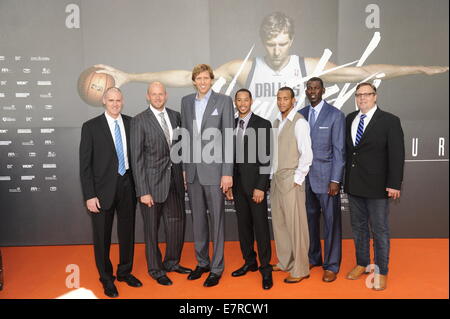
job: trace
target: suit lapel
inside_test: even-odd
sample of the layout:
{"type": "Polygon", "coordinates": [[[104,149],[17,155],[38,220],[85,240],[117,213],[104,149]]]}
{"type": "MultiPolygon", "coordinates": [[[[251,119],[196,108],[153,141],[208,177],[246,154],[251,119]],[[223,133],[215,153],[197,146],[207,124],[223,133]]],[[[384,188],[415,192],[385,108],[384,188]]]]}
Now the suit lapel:
{"type": "Polygon", "coordinates": [[[146,113],[151,123],[151,125],[156,131],[160,137],[165,143],[164,144],[168,146],[167,141],[165,137],[165,135],[159,122],[152,110],[151,110],[149,106],[146,113]]]}
{"type": "Polygon", "coordinates": [[[324,103],[317,119],[316,120],[314,127],[314,128],[318,127],[316,128],[320,127],[319,123],[322,124],[323,122],[327,117],[330,111],[330,110],[327,103],[325,101],[324,103]]]}
{"type": "MultiPolygon", "coordinates": [[[[211,91],[211,94],[204,112],[201,125],[201,131],[203,131],[204,127],[208,117],[210,117],[214,110],[215,105],[216,101],[216,95],[214,91],[211,91]]],[[[195,106],[195,103],[194,104],[195,106]]]]}
{"type": "Polygon", "coordinates": [[[105,135],[105,136],[112,151],[116,152],[113,137],[111,131],[109,127],[107,119],[105,114],[103,114],[100,119],[100,124],[101,130],[105,135]]]}
{"type": "Polygon", "coordinates": [[[377,121],[381,115],[381,111],[378,106],[377,109],[373,115],[369,123],[365,129],[363,134],[358,145],[359,146],[363,144],[367,139],[367,135],[370,134],[370,133],[372,129],[375,125],[377,121]]]}

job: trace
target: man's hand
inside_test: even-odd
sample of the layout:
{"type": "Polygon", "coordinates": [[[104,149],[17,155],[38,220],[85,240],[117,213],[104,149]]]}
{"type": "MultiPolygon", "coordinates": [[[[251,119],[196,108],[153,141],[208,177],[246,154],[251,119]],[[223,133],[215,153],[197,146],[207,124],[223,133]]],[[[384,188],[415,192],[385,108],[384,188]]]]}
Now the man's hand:
{"type": "Polygon", "coordinates": [[[155,204],[154,203],[152,196],[149,194],[145,195],[144,195],[140,197],[140,202],[149,207],[151,207],[155,204]]]}
{"type": "Polygon", "coordinates": [[[98,200],[97,196],[86,201],[86,205],[89,211],[93,213],[100,213],[100,210],[98,209],[102,208],[100,206],[99,198],[98,200]]]}
{"type": "Polygon", "coordinates": [[[425,74],[428,75],[430,75],[438,74],[450,71],[448,66],[422,66],[418,68],[425,74]]]}
{"type": "Polygon", "coordinates": [[[221,181],[220,187],[225,195],[229,188],[231,188],[233,185],[233,180],[232,176],[222,176],[221,181]]]}
{"type": "Polygon", "coordinates": [[[395,200],[396,199],[400,198],[400,190],[398,190],[390,188],[386,188],[386,190],[388,193],[388,197],[389,197],[395,200]]]}
{"type": "Polygon", "coordinates": [[[252,200],[256,203],[258,204],[262,202],[264,198],[265,194],[265,192],[261,190],[257,189],[254,189],[253,194],[252,200]]]}
{"type": "Polygon", "coordinates": [[[230,200],[234,200],[232,189],[233,188],[229,188],[225,195],[226,195],[226,199],[232,201],[230,200]]]}
{"type": "Polygon", "coordinates": [[[114,78],[115,82],[115,87],[119,88],[124,84],[129,83],[130,79],[128,74],[122,71],[108,65],[101,64],[95,64],[94,67],[103,69],[101,70],[96,71],[96,73],[102,73],[110,75],[114,78]]]}
{"type": "Polygon", "coordinates": [[[340,190],[339,183],[334,182],[330,182],[328,188],[328,195],[333,196],[338,195],[340,190]]]}

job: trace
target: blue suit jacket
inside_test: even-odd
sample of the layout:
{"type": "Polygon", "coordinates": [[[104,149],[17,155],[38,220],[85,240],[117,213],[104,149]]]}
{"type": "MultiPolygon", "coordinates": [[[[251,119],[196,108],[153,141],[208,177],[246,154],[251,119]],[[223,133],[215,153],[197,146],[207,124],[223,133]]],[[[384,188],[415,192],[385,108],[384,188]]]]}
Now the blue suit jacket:
{"type": "MultiPolygon", "coordinates": [[[[343,172],[345,164],[345,114],[333,106],[324,101],[324,104],[315,123],[314,127],[310,129],[310,133],[312,142],[313,157],[313,161],[308,174],[308,180],[314,193],[327,193],[330,181],[342,182],[343,172]]],[[[299,111],[308,121],[309,113],[310,106],[306,106],[299,111]]]]}

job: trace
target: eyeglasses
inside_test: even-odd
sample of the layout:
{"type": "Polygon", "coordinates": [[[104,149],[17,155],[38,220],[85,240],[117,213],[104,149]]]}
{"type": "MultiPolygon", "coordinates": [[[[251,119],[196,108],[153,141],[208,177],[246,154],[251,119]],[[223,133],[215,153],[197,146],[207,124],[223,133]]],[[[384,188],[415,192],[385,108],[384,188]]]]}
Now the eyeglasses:
{"type": "Polygon", "coordinates": [[[355,97],[358,98],[365,97],[369,97],[370,95],[374,95],[377,93],[373,92],[371,93],[359,93],[355,94],[355,97]]]}

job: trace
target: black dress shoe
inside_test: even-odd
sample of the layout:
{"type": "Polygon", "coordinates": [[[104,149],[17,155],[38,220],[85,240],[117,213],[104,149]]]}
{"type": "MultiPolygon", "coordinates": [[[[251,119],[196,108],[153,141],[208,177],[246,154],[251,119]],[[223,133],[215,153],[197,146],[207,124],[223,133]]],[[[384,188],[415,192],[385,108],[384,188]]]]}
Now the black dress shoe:
{"type": "Polygon", "coordinates": [[[131,274],[125,275],[127,276],[121,277],[117,276],[117,280],[120,282],[121,282],[125,281],[129,286],[134,287],[141,287],[142,285],[142,284],[136,277],[131,274]]]}
{"type": "Polygon", "coordinates": [[[267,290],[271,288],[272,288],[273,284],[272,274],[268,274],[270,275],[263,275],[262,285],[263,289],[267,290]]]}
{"type": "Polygon", "coordinates": [[[195,280],[200,278],[202,274],[210,271],[210,268],[208,267],[203,267],[197,266],[194,271],[192,271],[189,275],[187,279],[190,280],[195,280]]]}
{"type": "Polygon", "coordinates": [[[157,282],[162,285],[169,286],[173,284],[173,282],[165,275],[162,276],[156,279],[157,282]]]}
{"type": "Polygon", "coordinates": [[[246,264],[240,268],[232,273],[233,278],[234,277],[237,277],[245,275],[248,271],[250,271],[254,272],[258,270],[258,266],[256,264],[252,264],[250,265],[246,264]]]}
{"type": "Polygon", "coordinates": [[[106,282],[108,283],[103,283],[104,293],[107,296],[111,298],[115,298],[119,296],[118,291],[116,287],[113,282],[106,282]]]}
{"type": "Polygon", "coordinates": [[[180,265],[177,266],[171,270],[169,271],[174,272],[176,272],[182,274],[188,274],[192,273],[192,270],[188,268],[184,267],[180,265]]]}
{"type": "Polygon", "coordinates": [[[218,284],[221,277],[222,276],[212,273],[211,272],[204,283],[205,288],[206,287],[210,287],[215,286],[218,284]]]}

